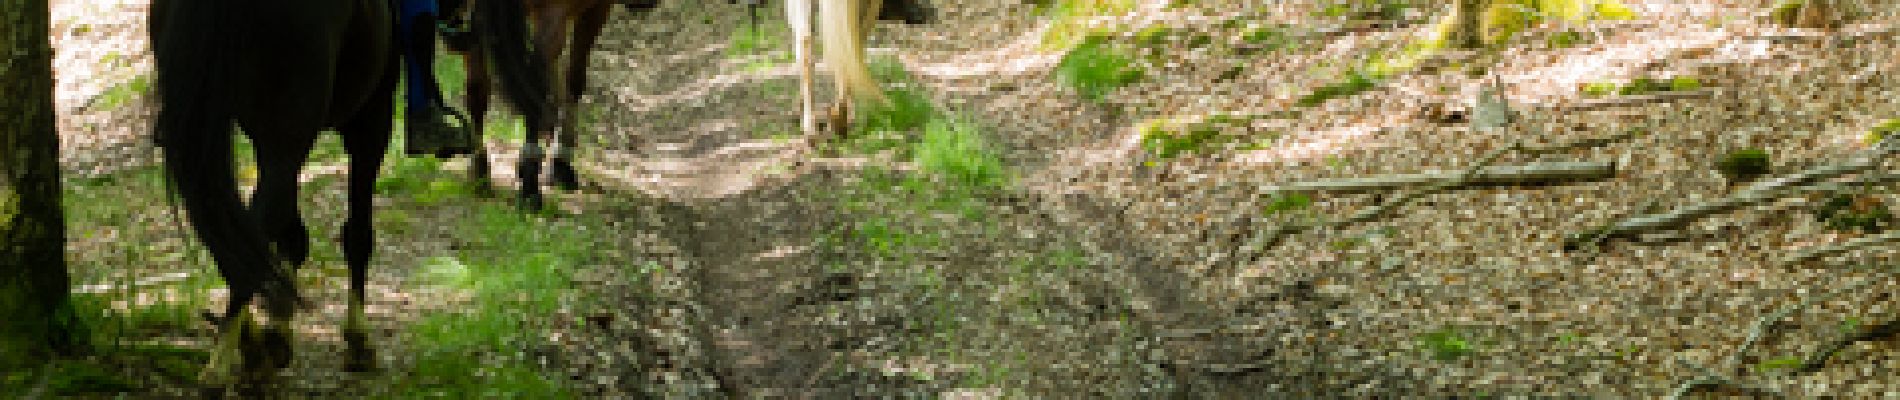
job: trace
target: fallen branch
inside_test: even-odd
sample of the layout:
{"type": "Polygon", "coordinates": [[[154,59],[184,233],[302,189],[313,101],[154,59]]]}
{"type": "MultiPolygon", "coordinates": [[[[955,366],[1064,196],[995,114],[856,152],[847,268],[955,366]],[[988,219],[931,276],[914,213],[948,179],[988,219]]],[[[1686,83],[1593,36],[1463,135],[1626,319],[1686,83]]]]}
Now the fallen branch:
{"type": "Polygon", "coordinates": [[[1895,230],[1876,235],[1857,238],[1841,244],[1824,246],[1818,246],[1807,248],[1788,258],[1782,263],[1785,265],[1800,264],[1854,250],[1866,248],[1876,245],[1900,241],[1900,230],[1895,230]]]}
{"type": "Polygon", "coordinates": [[[1871,328],[1863,329],[1859,332],[1847,334],[1825,346],[1813,355],[1807,358],[1802,367],[1797,373],[1807,374],[1819,371],[1831,357],[1848,346],[1859,342],[1889,340],[1900,338],[1900,318],[1871,328]]]}
{"type": "Polygon", "coordinates": [[[1632,237],[1641,233],[1678,229],[1691,223],[1711,216],[1783,198],[1795,192],[1815,186],[1817,182],[1853,173],[1865,172],[1878,164],[1880,158],[1891,153],[1900,141],[1884,141],[1845,164],[1820,166],[1773,180],[1761,182],[1728,197],[1686,207],[1662,214],[1648,214],[1630,218],[1603,228],[1569,235],[1564,244],[1564,249],[1575,249],[1588,245],[1600,245],[1607,240],[1632,237]]]}
{"type": "MultiPolygon", "coordinates": [[[[1616,172],[1615,162],[1552,162],[1524,165],[1486,168],[1464,179],[1463,184],[1467,186],[1488,185],[1514,185],[1559,184],[1613,178],[1616,172]]],[[[1328,191],[1355,192],[1427,185],[1457,180],[1466,171],[1430,171],[1424,173],[1302,182],[1264,188],[1265,192],[1271,193],[1297,191],[1328,191]]]]}
{"type": "Polygon", "coordinates": [[[1632,106],[1666,102],[1685,99],[1710,97],[1714,93],[1714,89],[1700,89],[1698,90],[1657,92],[1648,94],[1591,99],[1550,107],[1556,111],[1565,112],[1591,111],[1606,108],[1632,106]]]}
{"type": "MultiPolygon", "coordinates": [[[[1601,146],[1625,140],[1639,134],[1640,130],[1629,130],[1611,137],[1580,140],[1572,143],[1549,146],[1532,146],[1517,142],[1487,154],[1454,177],[1436,180],[1430,186],[1390,198],[1378,205],[1363,210],[1347,218],[1338,220],[1325,220],[1308,223],[1296,223],[1282,226],[1258,236],[1229,253],[1234,259],[1241,259],[1244,252],[1257,256],[1276,246],[1288,237],[1311,229],[1342,226],[1366,222],[1386,215],[1423,197],[1472,184],[1474,178],[1505,153],[1515,151],[1534,156],[1601,146]]],[[[1251,257],[1246,257],[1247,262],[1257,261],[1251,257]]]]}
{"type": "MultiPolygon", "coordinates": [[[[1881,280],[1870,278],[1831,291],[1808,298],[1797,304],[1786,306],[1760,319],[1750,331],[1745,341],[1719,363],[1718,367],[1724,369],[1732,369],[1737,367],[1742,355],[1747,352],[1777,323],[1795,312],[1809,307],[1816,303],[1834,298],[1842,294],[1868,286],[1881,280]]],[[[1698,387],[1719,384],[1734,384],[1732,380],[1717,372],[1703,371],[1701,375],[1682,384],[1667,398],[1674,399],[1681,398],[1698,387]]]]}

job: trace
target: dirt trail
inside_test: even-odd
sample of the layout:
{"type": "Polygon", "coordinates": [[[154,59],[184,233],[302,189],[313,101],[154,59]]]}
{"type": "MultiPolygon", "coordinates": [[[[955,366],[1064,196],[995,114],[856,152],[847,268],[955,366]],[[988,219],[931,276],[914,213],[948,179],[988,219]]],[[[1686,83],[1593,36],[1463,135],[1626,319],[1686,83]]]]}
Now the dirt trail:
{"type": "MultiPolygon", "coordinates": [[[[1394,48],[1426,24],[1324,37],[1299,53],[1244,56],[1197,48],[1142,59],[1150,75],[1102,103],[1083,101],[1048,75],[1058,57],[1034,48],[1047,24],[1015,0],[943,4],[941,24],[927,27],[882,26],[872,41],[874,55],[897,55],[940,108],[968,116],[998,140],[1019,181],[976,206],[991,228],[943,231],[940,250],[899,265],[834,242],[885,210],[848,207],[845,199],[876,170],[908,171],[904,161],[872,157],[822,158],[796,137],[794,74],[786,67],[754,68],[727,53],[732,33],[746,21],[745,8],[718,2],[669,2],[646,16],[616,13],[592,61],[584,170],[608,192],[558,195],[564,206],[599,225],[600,256],[576,271],[577,296],[593,302],[552,317],[585,324],[546,326],[550,342],[525,347],[592,396],[639,397],[1013,397],[1228,398],[1410,395],[1587,393],[1603,397],[1654,397],[1697,372],[1677,361],[1711,362],[1725,355],[1760,314],[1799,300],[1798,292],[1874,273],[1779,268],[1770,254],[1859,234],[1826,232],[1788,203],[1713,219],[1692,230],[1699,239],[1631,245],[1589,260],[1554,249],[1560,234],[1653,207],[1672,208],[1720,196],[1731,189],[1706,166],[1715,154],[1742,147],[1765,147],[1790,168],[1826,162],[1855,149],[1861,128],[1900,112],[1893,34],[1811,41],[1744,20],[1757,5],[1715,0],[1690,8],[1627,0],[1642,13],[1670,17],[1624,24],[1584,47],[1525,51],[1492,68],[1506,83],[1505,97],[1527,105],[1527,127],[1506,135],[1417,120],[1420,104],[1458,104],[1470,95],[1473,80],[1454,71],[1401,75],[1383,88],[1306,109],[1300,118],[1259,121],[1229,134],[1274,138],[1270,148],[1220,151],[1145,166],[1134,126],[1152,117],[1280,110],[1351,61],[1394,48]],[[1261,231],[1301,218],[1350,215],[1382,197],[1318,195],[1307,212],[1265,216],[1258,187],[1292,181],[1457,168],[1513,140],[1541,143],[1603,137],[1637,126],[1655,134],[1550,159],[1615,161],[1624,170],[1616,180],[1539,188],[1490,188],[1433,195],[1382,222],[1302,235],[1272,249],[1229,257],[1261,231]],[[1647,106],[1564,112],[1577,82],[1691,72],[1715,95],[1647,106]],[[942,292],[884,272],[899,267],[942,272],[946,287],[990,285],[1048,295],[1030,323],[1006,312],[962,309],[945,318],[926,308],[942,292]],[[1090,273],[1012,283],[985,278],[1066,246],[1078,249],[1090,273]],[[963,354],[925,357],[897,350],[903,343],[955,333],[963,354]],[[1457,331],[1464,358],[1438,360],[1425,337],[1457,331]],[[1011,366],[1002,383],[981,380],[996,365],[1011,366]],[[946,318],[980,328],[938,330],[946,318]],[[998,355],[1031,357],[1012,364],[998,355]]],[[[1892,393],[1897,360],[1874,348],[1816,375],[1765,380],[1794,395],[1892,393]]],[[[1130,33],[1158,23],[1204,34],[1221,30],[1204,15],[1284,22],[1322,19],[1296,4],[1263,11],[1225,2],[1194,12],[1168,12],[1159,1],[1144,1],[1137,16],[1104,19],[1130,33]]],[[[1764,345],[1776,354],[1795,354],[1848,315],[1874,322],[1895,300],[1878,296],[1803,315],[1791,339],[1764,345]]],[[[393,231],[383,265],[417,265],[446,246],[442,232],[412,228],[393,231]]],[[[404,297],[407,272],[395,272],[390,297],[378,300],[391,317],[421,313],[429,299],[404,297]]],[[[351,380],[314,374],[293,385],[313,397],[351,380]]],[[[937,229],[937,215],[901,215],[898,229],[937,229]]],[[[330,371],[329,357],[305,358],[295,371],[330,371]]],[[[332,333],[317,329],[313,352],[333,351],[332,333]]],[[[318,208],[312,221],[334,221],[339,210],[318,208]]],[[[333,327],[334,308],[312,320],[333,327]]],[[[778,9],[767,8],[760,22],[774,25],[778,9]]],[[[333,283],[314,292],[338,299],[333,283]]],[[[1867,291],[1890,294],[1892,282],[1867,291]]]]}
{"type": "MultiPolygon", "coordinates": [[[[1760,311],[1791,301],[1771,294],[1827,279],[1822,271],[1769,272],[1759,265],[1708,271],[1713,256],[1737,250],[1638,249],[1582,262],[1542,247],[1563,232],[1636,209],[1650,193],[1688,193],[1705,200],[1724,191],[1699,161],[1736,146],[1765,146],[1799,166],[1851,149],[1851,131],[1892,113],[1896,104],[1866,97],[1891,86],[1892,53],[1876,50],[1893,39],[1879,28],[1825,57],[1811,57],[1815,43],[1775,39],[1775,29],[1740,21],[1718,29],[1706,21],[1739,21],[1758,6],[1712,2],[1705,7],[1658,10],[1649,2],[1630,2],[1658,18],[1620,27],[1587,47],[1524,53],[1494,68],[1507,84],[1506,96],[1532,110],[1526,127],[1510,138],[1417,121],[1413,109],[1424,103],[1460,103],[1471,95],[1471,79],[1450,71],[1401,76],[1384,89],[1310,108],[1301,119],[1258,123],[1247,132],[1282,135],[1276,146],[1141,166],[1133,126],[1149,118],[1222,112],[1255,113],[1280,109],[1327,77],[1312,74],[1395,46],[1427,24],[1317,39],[1331,44],[1306,57],[1244,57],[1194,49],[1148,65],[1152,74],[1104,104],[1078,100],[1047,75],[1056,58],[1031,47],[1045,25],[1011,2],[945,6],[946,22],[929,28],[885,26],[872,54],[898,54],[939,105],[974,117],[1007,148],[1004,157],[1023,177],[1010,200],[991,205],[1001,224],[1028,237],[1063,237],[1088,250],[1100,275],[1065,288],[1080,306],[1152,308],[1146,321],[1062,337],[1075,343],[1038,343],[1036,333],[1008,332],[1051,349],[1032,353],[1057,359],[1048,370],[1023,372],[1042,393],[1150,394],[1080,384],[1104,377],[1055,369],[1093,366],[1117,385],[1152,385],[1174,395],[1248,398],[1262,388],[1291,395],[1491,392],[1653,396],[1688,376],[1671,358],[1709,355],[1688,346],[1727,343],[1760,311]],[[1556,144],[1638,126],[1663,134],[1555,158],[1615,160],[1634,174],[1608,184],[1474,190],[1437,195],[1384,223],[1312,234],[1246,258],[1223,257],[1284,218],[1264,218],[1255,187],[1298,180],[1456,168],[1513,139],[1556,144]],[[1578,113],[1559,112],[1582,80],[1684,72],[1701,77],[1719,93],[1707,99],[1578,113]],[[1435,361],[1417,339],[1455,328],[1483,349],[1468,361],[1435,361]],[[1142,336],[1153,350],[1123,364],[1076,346],[1118,332],[1142,336]],[[1721,310],[1712,303],[1663,293],[1763,302],[1743,309],[1721,310]],[[1825,97],[1791,120],[1778,101],[1825,97]],[[1777,67],[1826,72],[1785,78],[1760,75],[1777,67]],[[1567,363],[1567,367],[1525,370],[1540,363],[1567,363]],[[1666,46],[1618,51],[1639,42],[1666,46]],[[1687,324],[1657,315],[1694,316],[1687,324]],[[1680,265],[1663,273],[1645,265],[1680,265]],[[1217,77],[1236,69],[1238,80],[1217,77]]],[[[675,203],[673,237],[706,275],[701,286],[733,383],[765,393],[833,389],[819,371],[863,353],[826,346],[893,325],[815,325],[799,312],[798,299],[831,293],[820,265],[849,256],[815,253],[805,242],[861,215],[830,209],[825,201],[800,197],[852,181],[856,166],[885,162],[813,159],[797,142],[744,137],[793,127],[789,70],[749,71],[719,55],[733,25],[687,23],[703,9],[662,8],[646,25],[623,19],[607,34],[623,41],[602,46],[621,59],[596,61],[602,82],[592,101],[631,108],[596,123],[605,132],[592,166],[601,181],[675,203]]],[[[1219,29],[1189,13],[1165,13],[1157,2],[1141,2],[1144,17],[1115,20],[1129,33],[1159,22],[1196,31],[1219,29]]],[[[1275,20],[1319,19],[1302,7],[1275,9],[1272,17],[1238,6],[1209,6],[1208,14],[1275,20]]],[[[1340,196],[1317,199],[1312,215],[1349,215],[1378,199],[1340,196]]],[[[1763,249],[1759,234],[1729,236],[1711,248],[1763,249]]],[[[711,20],[744,21],[741,8],[704,7],[711,20]]],[[[917,391],[944,390],[924,382],[884,383],[917,391]]],[[[958,262],[981,266],[1002,260],[977,254],[958,262]]],[[[915,310],[896,310],[882,317],[916,318],[915,310]]],[[[1758,217],[1739,217],[1717,225],[1749,224],[1758,217]]],[[[1844,372],[1789,381],[1841,379],[1844,372]]],[[[835,381],[875,386],[866,377],[835,381]]],[[[967,253],[1019,251],[995,246],[967,253]]],[[[1873,391],[1881,384],[1845,378],[1873,391]]]]}

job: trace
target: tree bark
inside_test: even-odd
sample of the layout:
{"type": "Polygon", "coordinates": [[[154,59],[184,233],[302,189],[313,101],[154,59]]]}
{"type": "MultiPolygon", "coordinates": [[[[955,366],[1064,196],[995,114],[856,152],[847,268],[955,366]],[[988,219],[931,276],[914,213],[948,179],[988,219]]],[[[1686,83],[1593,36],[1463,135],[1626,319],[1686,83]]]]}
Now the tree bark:
{"type": "Polygon", "coordinates": [[[71,336],[77,327],[69,302],[69,281],[64,258],[64,227],[57,153],[58,141],[55,129],[49,25],[49,6],[47,0],[0,0],[0,321],[0,370],[42,362],[49,355],[73,352],[84,342],[71,336]]]}
{"type": "Polygon", "coordinates": [[[1460,49],[1475,49],[1482,46],[1481,36],[1479,31],[1481,14],[1487,4],[1486,0],[1457,0],[1453,16],[1454,20],[1453,26],[1448,35],[1449,47],[1460,49]]]}

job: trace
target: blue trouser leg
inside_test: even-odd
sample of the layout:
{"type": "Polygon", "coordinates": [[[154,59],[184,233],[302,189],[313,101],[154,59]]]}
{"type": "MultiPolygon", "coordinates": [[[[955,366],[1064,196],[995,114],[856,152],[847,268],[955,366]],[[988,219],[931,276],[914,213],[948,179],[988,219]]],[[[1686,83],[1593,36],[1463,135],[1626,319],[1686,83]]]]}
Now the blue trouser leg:
{"type": "Polygon", "coordinates": [[[419,40],[433,40],[434,35],[419,34],[417,29],[434,29],[434,26],[418,26],[418,20],[425,16],[433,16],[438,13],[436,0],[398,0],[397,36],[401,45],[405,72],[407,76],[405,91],[405,107],[412,112],[427,110],[434,106],[436,93],[431,67],[433,63],[428,61],[434,54],[425,54],[425,49],[433,49],[433,47],[413,42],[419,40]]]}

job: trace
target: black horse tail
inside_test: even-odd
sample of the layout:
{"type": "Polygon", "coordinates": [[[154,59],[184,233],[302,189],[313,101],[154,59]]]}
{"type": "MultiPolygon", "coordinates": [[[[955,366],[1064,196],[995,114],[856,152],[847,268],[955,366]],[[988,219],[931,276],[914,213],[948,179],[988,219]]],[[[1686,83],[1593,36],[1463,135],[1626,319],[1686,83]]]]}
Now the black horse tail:
{"type": "Polygon", "coordinates": [[[554,108],[550,67],[541,52],[528,43],[529,33],[526,14],[522,6],[522,0],[474,0],[473,22],[480,39],[481,45],[494,63],[500,79],[504,97],[529,123],[530,135],[551,127],[554,108]]]}
{"type": "Polygon", "coordinates": [[[160,108],[155,123],[154,139],[161,150],[172,198],[182,198],[190,222],[232,290],[232,303],[242,306],[253,294],[262,296],[273,315],[286,315],[302,303],[286,264],[272,251],[261,226],[241,202],[235,174],[232,124],[238,88],[233,57],[246,49],[245,33],[233,28],[255,23],[245,19],[248,10],[260,4],[247,0],[157,0],[152,4],[149,24],[155,61],[156,87],[160,108]]]}

